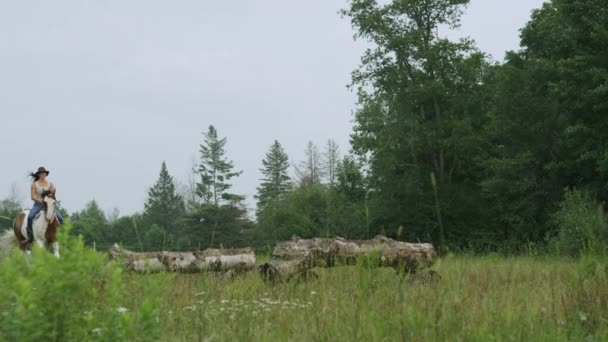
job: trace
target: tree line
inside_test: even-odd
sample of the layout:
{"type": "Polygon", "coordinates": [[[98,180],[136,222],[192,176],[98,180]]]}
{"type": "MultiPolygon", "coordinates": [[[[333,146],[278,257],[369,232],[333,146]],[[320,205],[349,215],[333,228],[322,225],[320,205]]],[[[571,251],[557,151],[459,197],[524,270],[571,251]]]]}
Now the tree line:
{"type": "Polygon", "coordinates": [[[468,0],[395,0],[381,4],[374,0],[350,0],[341,15],[352,23],[356,38],[370,43],[353,75],[350,87],[358,96],[349,154],[342,156],[333,140],[321,149],[312,142],[306,147],[306,159],[296,164],[296,178],[289,177],[290,160],[278,140],[271,146],[261,164],[262,179],[257,190],[256,220],[249,218],[241,195],[231,193],[231,180],[240,175],[225,151],[226,138],[220,138],[213,125],[205,132],[192,195],[179,195],[164,163],[141,214],[109,220],[93,202],[72,217],[75,229],[89,243],[107,244],[116,241],[143,249],[169,248],[188,249],[215,246],[265,246],[294,234],[304,237],[337,235],[357,239],[382,234],[403,240],[432,242],[451,250],[517,251],[531,243],[573,250],[594,241],[608,241],[608,230],[600,204],[608,199],[608,122],[603,115],[608,111],[608,2],[601,0],[551,0],[535,11],[520,32],[520,50],[508,52],[503,62],[494,62],[469,39],[451,40],[441,35],[439,28],[457,28],[468,0]]]}
{"type": "MultiPolygon", "coordinates": [[[[339,233],[349,235],[356,231],[340,221],[345,219],[338,203],[338,194],[357,185],[363,191],[362,176],[353,161],[347,158],[340,159],[338,146],[333,140],[329,140],[325,152],[321,153],[317,145],[309,141],[305,151],[306,159],[296,166],[296,176],[293,180],[289,173],[291,166],[288,155],[278,140],[273,143],[262,161],[260,170],[263,176],[256,193],[257,208],[255,220],[248,215],[244,196],[231,192],[233,179],[241,175],[243,171],[236,171],[234,164],[227,156],[226,146],[227,138],[220,136],[213,124],[204,132],[198,162],[195,168],[195,181],[184,191],[179,191],[173,178],[169,173],[166,163],[162,162],[157,181],[149,189],[142,213],[128,216],[108,218],[94,201],[89,202],[84,209],[70,216],[74,226],[73,233],[82,235],[86,243],[105,250],[116,241],[133,250],[156,250],[160,249],[189,250],[213,247],[267,246],[296,234],[306,237],[339,233]],[[336,211],[331,216],[325,214],[330,207],[336,211]],[[345,230],[339,227],[349,227],[345,230]]],[[[364,223],[358,222],[352,227],[361,227],[364,223]]],[[[363,238],[363,233],[355,236],[363,238]]]]}

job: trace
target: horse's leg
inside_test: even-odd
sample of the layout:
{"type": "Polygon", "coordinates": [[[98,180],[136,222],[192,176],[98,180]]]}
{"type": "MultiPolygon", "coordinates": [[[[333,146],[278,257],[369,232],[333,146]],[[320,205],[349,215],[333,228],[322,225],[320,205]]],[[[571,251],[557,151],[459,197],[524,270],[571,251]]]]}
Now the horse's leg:
{"type": "Polygon", "coordinates": [[[53,251],[53,255],[54,253],[55,257],[59,259],[60,258],[59,249],[59,243],[56,241],[52,243],[53,251]]]}

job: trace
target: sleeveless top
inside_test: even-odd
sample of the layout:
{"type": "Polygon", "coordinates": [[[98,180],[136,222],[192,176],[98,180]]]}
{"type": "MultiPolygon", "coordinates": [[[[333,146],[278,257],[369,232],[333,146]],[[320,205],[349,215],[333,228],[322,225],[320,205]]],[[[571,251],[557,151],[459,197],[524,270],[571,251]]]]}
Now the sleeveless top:
{"type": "Polygon", "coordinates": [[[41,200],[42,200],[42,195],[44,191],[48,191],[51,189],[52,185],[52,183],[51,182],[47,182],[46,186],[41,186],[37,181],[33,184],[35,184],[35,189],[36,197],[41,200]]]}

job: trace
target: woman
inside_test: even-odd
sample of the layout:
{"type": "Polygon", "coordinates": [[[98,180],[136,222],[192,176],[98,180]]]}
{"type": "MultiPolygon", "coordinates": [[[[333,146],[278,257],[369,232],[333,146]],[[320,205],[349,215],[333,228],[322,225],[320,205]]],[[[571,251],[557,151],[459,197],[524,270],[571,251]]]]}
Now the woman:
{"type": "MultiPolygon", "coordinates": [[[[31,187],[31,199],[35,202],[34,205],[30,211],[28,217],[27,226],[28,242],[33,242],[33,221],[36,216],[43,208],[43,200],[42,195],[44,191],[49,191],[56,195],[56,189],[54,184],[47,179],[50,172],[43,167],[39,167],[36,173],[31,173],[30,175],[33,180],[31,187]]],[[[61,225],[64,221],[59,212],[56,211],[56,215],[61,225]]]]}

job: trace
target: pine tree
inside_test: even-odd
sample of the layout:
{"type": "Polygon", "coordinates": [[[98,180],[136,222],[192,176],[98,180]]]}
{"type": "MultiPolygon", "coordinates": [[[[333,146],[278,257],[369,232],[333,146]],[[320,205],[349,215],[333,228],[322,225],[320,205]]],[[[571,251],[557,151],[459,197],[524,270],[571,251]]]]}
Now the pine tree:
{"type": "Polygon", "coordinates": [[[262,162],[263,166],[260,170],[264,176],[260,185],[257,189],[258,193],[256,196],[258,213],[269,204],[277,201],[289,191],[291,187],[291,181],[288,172],[289,164],[288,157],[280,143],[276,139],[274,143],[270,148],[262,162]]]}
{"type": "Polygon", "coordinates": [[[305,160],[301,161],[299,165],[295,167],[297,176],[299,177],[299,182],[301,186],[312,185],[317,185],[321,184],[321,180],[324,176],[323,171],[321,165],[321,156],[318,147],[310,140],[305,151],[305,160]]]}
{"type": "Polygon", "coordinates": [[[174,182],[172,177],[167,170],[166,163],[163,161],[159,177],[156,183],[149,189],[148,196],[144,211],[144,219],[147,224],[155,224],[171,233],[175,233],[179,220],[181,220],[185,210],[184,202],[181,196],[177,194],[174,182]]]}
{"type": "Polygon", "coordinates": [[[227,160],[225,156],[225,145],[228,139],[218,137],[217,131],[213,125],[210,125],[207,133],[204,133],[204,144],[200,145],[200,149],[201,157],[198,172],[200,176],[200,182],[196,184],[196,191],[198,196],[202,198],[205,204],[212,204],[218,208],[223,194],[233,185],[228,182],[233,178],[241,175],[242,171],[236,172],[233,171],[234,166],[232,161],[227,160]]]}
{"type": "Polygon", "coordinates": [[[322,166],[323,172],[326,178],[327,183],[331,188],[336,184],[337,167],[340,158],[339,147],[333,139],[329,139],[326,146],[326,149],[323,156],[322,166]]]}

